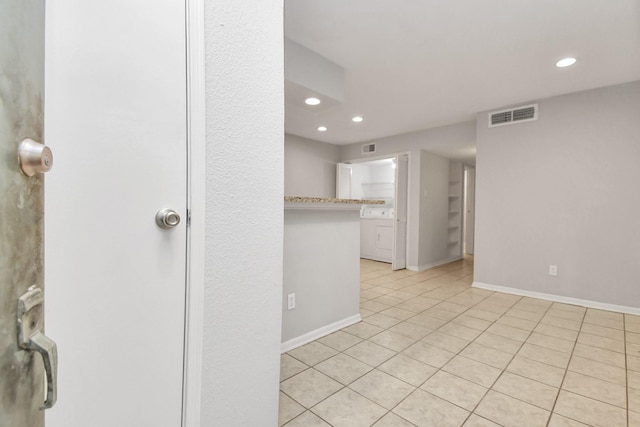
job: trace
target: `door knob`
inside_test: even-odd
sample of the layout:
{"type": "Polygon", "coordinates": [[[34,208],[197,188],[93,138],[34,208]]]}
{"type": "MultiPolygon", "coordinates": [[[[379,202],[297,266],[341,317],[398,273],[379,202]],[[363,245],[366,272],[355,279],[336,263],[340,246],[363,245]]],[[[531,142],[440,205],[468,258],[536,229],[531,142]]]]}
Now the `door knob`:
{"type": "Polygon", "coordinates": [[[29,288],[28,292],[21,296],[18,300],[17,322],[18,326],[18,344],[22,349],[30,351],[36,351],[40,353],[44,364],[47,382],[47,391],[44,403],[40,409],[47,409],[53,407],[57,399],[57,371],[58,359],[56,343],[44,335],[42,331],[43,323],[43,306],[44,298],[42,290],[34,285],[29,288]]]}
{"type": "Polygon", "coordinates": [[[24,174],[30,177],[38,173],[48,172],[52,168],[53,160],[53,156],[50,148],[42,144],[28,138],[21,141],[18,148],[18,157],[20,168],[24,174]]]}
{"type": "Polygon", "coordinates": [[[160,228],[165,229],[170,229],[176,227],[180,222],[180,215],[175,211],[171,209],[166,208],[159,211],[156,215],[156,223],[160,228]]]}

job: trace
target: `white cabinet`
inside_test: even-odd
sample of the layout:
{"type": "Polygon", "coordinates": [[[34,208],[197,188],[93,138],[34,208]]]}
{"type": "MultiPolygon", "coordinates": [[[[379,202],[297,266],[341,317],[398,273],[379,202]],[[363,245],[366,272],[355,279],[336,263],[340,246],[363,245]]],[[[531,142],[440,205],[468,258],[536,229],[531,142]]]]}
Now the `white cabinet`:
{"type": "Polygon", "coordinates": [[[360,221],[361,230],[360,237],[360,253],[362,258],[385,262],[391,262],[392,258],[393,236],[393,219],[378,219],[362,218],[360,221]]]}

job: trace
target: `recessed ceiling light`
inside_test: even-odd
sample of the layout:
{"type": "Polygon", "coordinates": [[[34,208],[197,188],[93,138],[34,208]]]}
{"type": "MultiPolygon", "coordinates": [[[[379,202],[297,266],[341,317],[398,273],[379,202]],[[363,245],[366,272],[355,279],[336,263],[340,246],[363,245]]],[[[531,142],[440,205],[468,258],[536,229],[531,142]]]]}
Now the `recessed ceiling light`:
{"type": "Polygon", "coordinates": [[[306,99],[305,100],[305,104],[313,106],[318,105],[321,103],[320,99],[319,99],[315,97],[310,97],[306,99]]]}
{"type": "Polygon", "coordinates": [[[363,121],[363,117],[360,116],[356,116],[352,118],[352,121],[358,123],[363,121]]]}
{"type": "Polygon", "coordinates": [[[556,63],[556,67],[557,67],[561,68],[570,66],[576,63],[576,59],[572,57],[570,57],[562,59],[556,63]]]}
{"type": "Polygon", "coordinates": [[[327,131],[328,128],[325,126],[319,126],[317,129],[318,131],[323,132],[327,131]]]}

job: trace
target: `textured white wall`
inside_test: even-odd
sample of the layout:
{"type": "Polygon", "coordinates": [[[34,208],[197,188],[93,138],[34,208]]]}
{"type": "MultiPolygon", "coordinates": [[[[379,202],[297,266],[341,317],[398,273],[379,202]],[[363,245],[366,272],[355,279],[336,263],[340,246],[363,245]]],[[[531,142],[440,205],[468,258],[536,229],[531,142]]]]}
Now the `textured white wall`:
{"type": "Polygon", "coordinates": [[[477,124],[477,156],[475,260],[475,281],[495,285],[624,306],[640,307],[640,289],[638,285],[637,268],[640,257],[640,220],[640,192],[638,188],[638,162],[640,158],[640,81],[626,84],[561,96],[539,101],[539,121],[488,129],[486,113],[479,114],[477,124]],[[551,264],[558,266],[558,277],[550,277],[547,270],[551,264]]]}
{"type": "Polygon", "coordinates": [[[206,58],[207,158],[206,255],[203,354],[202,409],[201,425],[206,426],[277,426],[282,287],[284,114],[283,91],[283,0],[250,1],[246,0],[215,0],[205,2],[206,58]]]}
{"type": "Polygon", "coordinates": [[[335,197],[336,191],[336,164],[339,160],[339,154],[340,150],[338,146],[308,139],[293,135],[285,134],[285,180],[284,189],[286,195],[314,197],[335,197]]]}

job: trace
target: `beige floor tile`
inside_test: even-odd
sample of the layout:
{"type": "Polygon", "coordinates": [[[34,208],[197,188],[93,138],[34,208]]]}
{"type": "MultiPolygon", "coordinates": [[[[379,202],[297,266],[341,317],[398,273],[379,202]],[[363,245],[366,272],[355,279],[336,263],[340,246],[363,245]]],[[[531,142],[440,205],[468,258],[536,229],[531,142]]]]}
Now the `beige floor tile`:
{"type": "Polygon", "coordinates": [[[292,421],[287,424],[286,423],[286,427],[331,427],[330,425],[310,411],[307,411],[300,415],[292,421]]]}
{"type": "Polygon", "coordinates": [[[625,353],[625,345],[624,341],[620,341],[599,336],[584,333],[580,333],[577,342],[581,344],[605,349],[621,353],[625,353]]]}
{"type": "Polygon", "coordinates": [[[493,322],[481,319],[476,318],[465,314],[462,314],[451,321],[455,323],[469,328],[478,330],[483,331],[487,329],[493,322]]]}
{"type": "Polygon", "coordinates": [[[343,351],[352,346],[362,341],[362,338],[357,337],[351,334],[346,333],[342,331],[337,331],[318,340],[319,342],[332,348],[338,351],[343,351]]]}
{"type": "Polygon", "coordinates": [[[344,351],[344,353],[361,361],[373,367],[375,367],[392,357],[396,354],[396,352],[369,341],[366,340],[344,351]]]}
{"type": "Polygon", "coordinates": [[[394,332],[386,330],[370,338],[369,337],[369,341],[376,343],[397,352],[401,351],[413,344],[416,340],[394,332]]]}
{"type": "Polygon", "coordinates": [[[468,345],[465,349],[460,352],[460,355],[496,368],[503,369],[507,366],[513,357],[512,354],[503,352],[499,350],[479,344],[474,342],[468,345]]]}
{"type": "Polygon", "coordinates": [[[337,354],[336,350],[329,347],[316,341],[312,342],[292,350],[288,352],[289,355],[310,366],[312,366],[337,354]]]}
{"type": "Polygon", "coordinates": [[[586,309],[586,307],[575,305],[556,302],[554,302],[551,307],[554,309],[572,312],[581,313],[585,313],[586,309]]]}
{"type": "Polygon", "coordinates": [[[428,308],[423,307],[419,304],[415,304],[413,300],[409,300],[397,305],[396,307],[401,309],[413,312],[417,314],[421,313],[428,308]]]}
{"type": "Polygon", "coordinates": [[[574,420],[597,427],[625,427],[627,424],[627,411],[621,408],[563,390],[561,390],[555,407],[554,412],[574,420]]]}
{"type": "Polygon", "coordinates": [[[395,318],[401,321],[404,321],[416,315],[416,313],[411,311],[405,310],[396,307],[392,307],[380,312],[383,314],[394,318],[395,318]]]}
{"type": "Polygon", "coordinates": [[[433,395],[429,393],[418,389],[410,395],[393,410],[394,413],[407,420],[419,427],[458,427],[462,425],[469,415],[469,412],[433,395]]]}
{"type": "Polygon", "coordinates": [[[417,340],[421,339],[427,335],[432,332],[432,330],[409,322],[414,319],[414,318],[408,320],[410,321],[400,323],[390,328],[389,330],[395,333],[417,340]]]}
{"type": "Polygon", "coordinates": [[[510,307],[519,302],[523,298],[520,296],[510,294],[500,293],[495,293],[487,298],[486,301],[488,303],[508,307],[510,307]]]}
{"type": "Polygon", "coordinates": [[[627,388],[624,386],[601,380],[574,372],[568,371],[562,384],[562,389],[612,405],[618,406],[626,409],[627,405],[627,388]]]}
{"type": "MultiPolygon", "coordinates": [[[[384,304],[388,305],[389,307],[393,307],[405,301],[405,300],[391,296],[393,292],[379,297],[375,299],[375,301],[384,304]]],[[[393,291],[396,292],[398,291],[393,291]]]]}
{"type": "Polygon", "coordinates": [[[536,345],[525,343],[518,353],[518,355],[559,368],[566,369],[571,355],[572,354],[553,350],[545,347],[541,347],[536,345]]]}
{"type": "Polygon", "coordinates": [[[484,396],[488,390],[484,387],[443,371],[439,371],[426,381],[420,388],[447,401],[455,404],[471,412],[484,396]]]}
{"type": "Polygon", "coordinates": [[[638,372],[640,372],[640,357],[638,356],[627,355],[626,359],[627,363],[627,369],[638,372]]]}
{"type": "Polygon", "coordinates": [[[309,369],[288,379],[281,383],[281,390],[283,391],[293,399],[307,408],[311,407],[342,388],[342,385],[338,382],[319,372],[314,369],[309,369]]]}
{"type": "Polygon", "coordinates": [[[396,406],[398,403],[415,390],[415,387],[404,382],[386,373],[377,370],[373,370],[356,381],[348,387],[381,406],[389,410],[396,406]]]}
{"type": "Polygon", "coordinates": [[[463,426],[464,427],[502,427],[497,424],[491,421],[481,417],[475,414],[471,414],[471,415],[467,420],[463,426]]]}
{"type": "Polygon", "coordinates": [[[280,375],[280,381],[283,381],[299,373],[308,368],[308,366],[287,354],[281,354],[280,375]]]}
{"type": "Polygon", "coordinates": [[[402,354],[398,354],[378,367],[378,369],[391,375],[416,387],[420,385],[435,373],[437,369],[433,367],[409,357],[402,354]]]}
{"type": "Polygon", "coordinates": [[[506,315],[504,315],[494,323],[504,325],[524,330],[530,333],[535,328],[538,322],[519,318],[506,315]]]}
{"type": "Polygon", "coordinates": [[[360,315],[362,319],[364,319],[374,314],[376,314],[375,312],[361,308],[360,309],[360,315]]]}
{"type": "Polygon", "coordinates": [[[586,333],[612,339],[623,341],[624,339],[624,331],[588,323],[584,323],[581,330],[582,333],[586,333]]]}
{"type": "Polygon", "coordinates": [[[552,413],[549,423],[547,427],[590,427],[587,425],[563,416],[556,413],[552,413]]]}
{"type": "Polygon", "coordinates": [[[488,388],[491,387],[502,371],[498,369],[462,356],[456,356],[441,369],[452,374],[488,388]]]}
{"type": "Polygon", "coordinates": [[[512,308],[520,309],[525,311],[540,312],[546,312],[551,306],[553,302],[528,297],[524,297],[517,303],[512,308]]]}
{"type": "Polygon", "coordinates": [[[279,402],[279,426],[281,426],[288,422],[305,411],[304,407],[296,402],[285,394],[280,391],[279,402]]]}
{"type": "Polygon", "coordinates": [[[558,368],[521,356],[517,355],[509,365],[506,370],[527,378],[532,379],[557,388],[561,386],[565,371],[564,369],[558,368]]]}
{"type": "Polygon", "coordinates": [[[584,319],[584,323],[594,324],[600,326],[612,328],[622,330],[624,330],[624,325],[623,318],[621,313],[608,313],[619,315],[619,317],[610,316],[606,315],[606,316],[599,312],[596,314],[589,309],[586,314],[584,319]]]}
{"type": "Polygon", "coordinates": [[[441,367],[455,356],[455,353],[444,350],[422,342],[417,342],[402,352],[404,355],[437,368],[441,367]]]}
{"type": "Polygon", "coordinates": [[[406,301],[415,297],[416,295],[413,293],[406,292],[403,290],[399,290],[401,291],[395,291],[389,294],[388,295],[392,297],[397,298],[403,301],[406,301]]]}
{"type": "Polygon", "coordinates": [[[503,323],[498,323],[496,322],[487,329],[487,332],[522,342],[526,340],[530,333],[530,332],[522,329],[509,326],[503,323]]]}
{"type": "Polygon", "coordinates": [[[640,344],[632,343],[628,342],[627,341],[625,350],[627,355],[638,356],[640,355],[640,344]]]}
{"type": "Polygon", "coordinates": [[[516,354],[519,350],[523,343],[519,341],[514,340],[490,333],[486,332],[479,336],[475,341],[476,343],[481,344],[485,346],[497,349],[510,354],[516,354]]]}
{"type": "Polygon", "coordinates": [[[315,369],[319,371],[344,385],[349,384],[370,371],[372,367],[349,356],[341,353],[326,360],[316,365],[315,369]]]}
{"type": "Polygon", "coordinates": [[[553,350],[559,351],[567,353],[571,353],[573,350],[576,341],[571,341],[564,339],[542,334],[535,332],[533,332],[529,337],[526,342],[530,344],[535,345],[553,350]]]}
{"type": "Polygon", "coordinates": [[[415,316],[407,320],[406,323],[418,326],[426,330],[425,336],[430,332],[437,329],[447,323],[447,322],[424,314],[424,313],[415,316]]]}
{"type": "Polygon", "coordinates": [[[383,331],[384,329],[365,322],[360,322],[345,328],[341,330],[348,333],[349,333],[363,339],[366,339],[383,331]]]}
{"type": "Polygon", "coordinates": [[[572,312],[551,307],[545,314],[544,318],[549,317],[559,318],[561,319],[570,320],[574,322],[582,322],[584,315],[583,313],[572,312]]]}
{"type": "Polygon", "coordinates": [[[480,403],[474,412],[481,416],[504,426],[533,427],[545,426],[550,415],[550,412],[500,393],[493,391],[489,391],[485,397],[480,403]]]}
{"type": "Polygon", "coordinates": [[[469,307],[464,305],[456,304],[449,301],[445,301],[434,307],[441,309],[452,312],[457,314],[461,314],[466,311],[469,307]]]}
{"type": "Polygon", "coordinates": [[[470,341],[476,339],[482,332],[482,331],[475,329],[470,328],[453,322],[449,322],[437,330],[440,332],[460,338],[466,340],[470,341]]]}
{"type": "Polygon", "coordinates": [[[489,311],[483,310],[476,305],[476,306],[465,312],[465,315],[481,319],[482,320],[493,322],[497,320],[497,319],[501,317],[502,313],[496,313],[489,311]]]}
{"type": "Polygon", "coordinates": [[[571,341],[576,341],[579,332],[568,329],[547,324],[541,323],[534,329],[534,332],[548,336],[559,338],[571,341]]]}
{"type": "Polygon", "coordinates": [[[424,311],[422,314],[441,320],[445,321],[449,321],[459,315],[458,314],[450,311],[441,309],[436,306],[424,311]]]}
{"type": "Polygon", "coordinates": [[[312,412],[321,417],[334,427],[369,427],[387,412],[385,409],[348,388],[344,388],[312,408],[312,412]]]}
{"type": "Polygon", "coordinates": [[[556,400],[559,389],[509,372],[504,372],[492,388],[494,390],[517,399],[536,406],[546,410],[551,411],[556,400]]]}
{"type": "Polygon", "coordinates": [[[574,349],[574,355],[609,364],[623,368],[625,368],[625,355],[617,352],[600,348],[577,343],[574,349]]]}
{"type": "Polygon", "coordinates": [[[640,372],[632,371],[628,371],[627,374],[627,383],[628,387],[640,390],[640,372]]]}
{"type": "Polygon", "coordinates": [[[545,314],[545,316],[541,319],[540,323],[544,324],[548,324],[554,326],[563,328],[575,331],[580,331],[582,323],[581,321],[576,321],[568,319],[552,316],[554,315],[545,314]]]}
{"type": "Polygon", "coordinates": [[[434,346],[454,353],[458,353],[460,351],[469,344],[470,341],[439,332],[440,331],[435,331],[422,339],[421,341],[434,346]]]}
{"type": "Polygon", "coordinates": [[[628,388],[627,392],[628,394],[628,408],[630,411],[634,411],[640,413],[640,390],[632,388],[628,388]]]}
{"type": "MultiPolygon", "coordinates": [[[[475,306],[474,308],[481,310],[486,311],[497,314],[502,315],[508,311],[510,307],[506,307],[501,305],[491,304],[493,303],[488,302],[488,299],[485,299],[485,300],[475,306]]],[[[490,319],[485,319],[488,320],[490,319]]]]}
{"type": "Polygon", "coordinates": [[[375,312],[380,312],[389,308],[390,308],[390,306],[374,300],[370,300],[360,304],[361,308],[375,312]]]}
{"type": "Polygon", "coordinates": [[[514,308],[512,308],[506,312],[505,315],[508,316],[526,320],[537,322],[541,320],[544,314],[543,312],[535,312],[522,310],[514,308]]]}
{"type": "Polygon", "coordinates": [[[401,320],[385,315],[381,313],[375,313],[364,320],[365,322],[384,329],[388,329],[396,324],[401,322],[401,320]]]}
{"type": "Polygon", "coordinates": [[[629,427],[640,427],[640,413],[632,411],[628,411],[628,423],[629,427]]]}
{"type": "Polygon", "coordinates": [[[407,421],[395,414],[390,412],[383,417],[372,426],[375,427],[414,427],[414,424],[407,421]]]}
{"type": "Polygon", "coordinates": [[[620,385],[626,386],[626,373],[625,369],[621,368],[582,357],[574,355],[569,364],[568,370],[574,372],[589,376],[620,385]]]}

